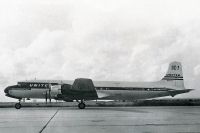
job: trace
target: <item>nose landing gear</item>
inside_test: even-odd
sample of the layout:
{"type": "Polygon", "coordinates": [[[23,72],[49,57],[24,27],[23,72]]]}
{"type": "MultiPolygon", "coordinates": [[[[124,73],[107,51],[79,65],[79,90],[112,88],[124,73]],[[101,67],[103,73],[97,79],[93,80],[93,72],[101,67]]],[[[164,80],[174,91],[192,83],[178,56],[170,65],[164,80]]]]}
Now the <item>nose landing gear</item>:
{"type": "Polygon", "coordinates": [[[16,109],[20,109],[21,108],[21,104],[20,103],[16,103],[15,106],[16,109]]]}
{"type": "Polygon", "coordinates": [[[16,109],[20,109],[21,107],[21,102],[20,104],[21,100],[19,100],[19,103],[16,103],[15,106],[16,109]]]}

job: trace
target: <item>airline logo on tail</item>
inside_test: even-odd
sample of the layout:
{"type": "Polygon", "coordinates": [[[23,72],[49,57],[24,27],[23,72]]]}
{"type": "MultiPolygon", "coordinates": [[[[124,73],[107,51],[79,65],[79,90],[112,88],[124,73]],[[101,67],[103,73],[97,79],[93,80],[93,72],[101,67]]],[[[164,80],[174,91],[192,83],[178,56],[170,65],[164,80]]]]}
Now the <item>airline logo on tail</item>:
{"type": "Polygon", "coordinates": [[[166,74],[162,80],[183,80],[182,67],[180,62],[174,62],[170,63],[168,70],[166,74]]]}

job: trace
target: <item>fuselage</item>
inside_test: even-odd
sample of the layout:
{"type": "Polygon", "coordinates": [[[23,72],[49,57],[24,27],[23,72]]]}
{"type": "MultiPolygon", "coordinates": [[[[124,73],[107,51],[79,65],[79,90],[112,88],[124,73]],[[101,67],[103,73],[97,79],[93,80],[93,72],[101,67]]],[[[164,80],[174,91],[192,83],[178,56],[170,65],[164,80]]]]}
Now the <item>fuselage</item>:
{"type": "MultiPolygon", "coordinates": [[[[98,97],[98,99],[113,100],[126,100],[145,99],[157,97],[167,96],[171,95],[170,91],[176,90],[176,88],[172,86],[168,85],[166,81],[150,82],[133,82],[113,81],[93,81],[98,97]]],[[[51,95],[51,98],[58,99],[58,95],[62,95],[61,92],[60,85],[65,84],[73,85],[73,81],[71,80],[30,80],[28,81],[21,81],[16,85],[10,86],[5,89],[5,91],[6,95],[10,97],[19,99],[26,98],[31,98],[44,99],[50,95],[51,95]],[[55,88],[52,88],[51,92],[48,91],[50,86],[52,86],[55,88]]]]}
{"type": "MultiPolygon", "coordinates": [[[[31,98],[46,99],[46,103],[48,98],[51,103],[51,99],[67,101],[71,101],[75,100],[79,103],[78,106],[80,109],[84,109],[85,107],[84,101],[89,100],[103,99],[106,100],[128,100],[130,101],[138,99],[146,99],[167,96],[174,96],[178,94],[187,93],[193,89],[185,89],[182,70],[182,66],[180,62],[175,61],[170,63],[166,74],[160,81],[154,82],[133,82],[111,81],[92,81],[92,79],[84,78],[78,78],[74,80],[35,80],[21,81],[16,85],[11,86],[7,87],[4,91],[5,91],[6,96],[18,99],[26,98],[31,99],[31,98]]],[[[21,107],[21,103],[16,103],[15,107],[18,109],[21,107]]]]}

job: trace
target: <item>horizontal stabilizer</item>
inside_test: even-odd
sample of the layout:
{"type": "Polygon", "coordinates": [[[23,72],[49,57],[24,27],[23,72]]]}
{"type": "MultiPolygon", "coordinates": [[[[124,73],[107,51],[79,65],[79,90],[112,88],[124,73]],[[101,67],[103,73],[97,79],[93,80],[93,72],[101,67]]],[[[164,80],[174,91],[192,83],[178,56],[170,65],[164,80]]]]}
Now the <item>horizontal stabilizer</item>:
{"type": "Polygon", "coordinates": [[[173,97],[176,95],[189,92],[195,89],[184,89],[182,90],[173,90],[169,91],[170,95],[173,97]]]}

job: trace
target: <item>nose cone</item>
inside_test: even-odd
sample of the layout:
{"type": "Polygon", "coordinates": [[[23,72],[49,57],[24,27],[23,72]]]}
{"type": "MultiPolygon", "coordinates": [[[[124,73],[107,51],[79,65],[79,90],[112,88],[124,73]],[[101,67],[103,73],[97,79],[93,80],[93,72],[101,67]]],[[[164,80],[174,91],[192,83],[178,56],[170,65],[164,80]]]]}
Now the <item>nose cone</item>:
{"type": "Polygon", "coordinates": [[[14,86],[9,86],[4,89],[5,95],[12,98],[21,99],[21,98],[16,96],[10,93],[12,92],[9,92],[17,87],[17,85],[12,85],[14,86]]]}
{"type": "Polygon", "coordinates": [[[10,89],[10,86],[9,86],[5,88],[4,91],[7,95],[10,89]]]}

